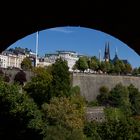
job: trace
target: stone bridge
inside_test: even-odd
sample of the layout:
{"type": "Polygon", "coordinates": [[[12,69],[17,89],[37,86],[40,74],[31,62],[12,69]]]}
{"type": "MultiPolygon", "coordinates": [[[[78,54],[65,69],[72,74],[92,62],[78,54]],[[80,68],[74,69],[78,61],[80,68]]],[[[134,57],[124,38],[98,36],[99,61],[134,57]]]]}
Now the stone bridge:
{"type": "Polygon", "coordinates": [[[140,54],[140,22],[139,18],[140,14],[139,1],[123,1],[115,0],[109,1],[105,0],[101,0],[88,1],[90,0],[82,1],[69,1],[71,2],[63,1],[64,2],[58,1],[52,1],[50,0],[46,1],[35,1],[31,4],[27,1],[20,2],[8,1],[2,1],[0,5],[1,6],[0,11],[0,53],[18,40],[37,31],[39,31],[55,27],[66,26],[78,26],[85,27],[98,30],[104,32],[113,36],[125,43],[139,54],[140,54]]]}

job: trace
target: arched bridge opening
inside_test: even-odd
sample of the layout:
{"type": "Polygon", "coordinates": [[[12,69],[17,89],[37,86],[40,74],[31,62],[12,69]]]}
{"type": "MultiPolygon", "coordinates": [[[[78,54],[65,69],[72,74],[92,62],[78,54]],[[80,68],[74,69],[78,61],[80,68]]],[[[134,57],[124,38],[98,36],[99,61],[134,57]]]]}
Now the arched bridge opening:
{"type": "Polygon", "coordinates": [[[32,8],[26,3],[23,2],[23,7],[19,6],[12,6],[8,8],[10,12],[3,14],[3,11],[1,11],[0,36],[0,53],[7,48],[12,44],[18,40],[37,31],[39,31],[55,27],[66,26],[80,26],[89,28],[99,30],[106,33],[111,35],[117,38],[129,46],[139,54],[140,54],[140,48],[139,50],[140,43],[139,39],[140,33],[140,25],[138,20],[139,12],[139,8],[137,8],[137,3],[132,3],[128,2],[126,3],[114,2],[109,3],[105,1],[100,2],[95,1],[91,4],[88,0],[87,2],[76,3],[69,3],[69,5],[65,6],[66,3],[63,3],[63,6],[59,4],[59,6],[55,6],[49,3],[49,1],[47,5],[42,3],[37,3],[37,6],[32,6],[32,8]],[[15,13],[13,10],[14,8],[17,9],[15,13]],[[37,8],[42,7],[41,10],[37,8]],[[25,8],[24,3],[27,6],[25,8]]]}

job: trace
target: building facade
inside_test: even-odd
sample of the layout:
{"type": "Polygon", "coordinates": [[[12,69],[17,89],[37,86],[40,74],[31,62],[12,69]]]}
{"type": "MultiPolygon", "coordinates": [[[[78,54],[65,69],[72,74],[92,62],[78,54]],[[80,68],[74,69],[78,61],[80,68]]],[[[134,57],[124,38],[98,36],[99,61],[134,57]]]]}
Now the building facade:
{"type": "Polygon", "coordinates": [[[37,57],[37,60],[36,58],[36,54],[26,49],[27,50],[25,50],[21,48],[17,48],[15,49],[11,49],[4,51],[0,54],[0,67],[5,68],[13,68],[13,67],[17,68],[21,68],[21,64],[24,58],[29,57],[32,62],[32,64],[33,66],[42,67],[48,66],[53,64],[58,58],[62,58],[62,59],[67,61],[69,69],[69,71],[73,71],[72,69],[75,63],[79,58],[77,53],[73,51],[56,51],[56,53],[48,54],[45,55],[45,57],[37,57]],[[36,64],[37,62],[37,66],[36,64]]]}
{"type": "Polygon", "coordinates": [[[8,63],[7,65],[8,61],[8,57],[4,55],[0,54],[0,67],[5,68],[7,68],[8,63]]]}
{"type": "Polygon", "coordinates": [[[29,57],[30,57],[30,53],[26,53],[24,49],[20,48],[16,49],[11,49],[3,51],[0,55],[0,67],[3,68],[21,68],[21,64],[24,58],[29,57]]]}
{"type": "Polygon", "coordinates": [[[66,60],[68,64],[69,70],[70,71],[74,71],[72,69],[75,63],[79,58],[77,53],[73,51],[56,51],[56,53],[48,54],[45,55],[44,61],[48,63],[49,64],[50,63],[51,64],[55,63],[56,59],[61,58],[64,60],[66,60]]]}

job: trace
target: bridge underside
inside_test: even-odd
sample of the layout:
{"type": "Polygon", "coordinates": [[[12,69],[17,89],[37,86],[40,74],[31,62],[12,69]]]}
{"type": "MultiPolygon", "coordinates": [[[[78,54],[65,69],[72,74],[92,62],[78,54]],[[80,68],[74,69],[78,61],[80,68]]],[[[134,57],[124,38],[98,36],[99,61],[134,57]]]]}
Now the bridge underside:
{"type": "Polygon", "coordinates": [[[67,4],[66,1],[63,5],[51,4],[45,4],[41,3],[36,7],[32,5],[32,7],[25,3],[21,6],[15,5],[17,6],[10,7],[6,13],[2,9],[0,12],[0,53],[7,48],[12,44],[18,40],[24,37],[37,31],[55,27],[64,26],[76,26],[87,27],[93,29],[99,30],[109,34],[117,38],[125,43],[139,54],[140,54],[140,48],[139,50],[140,42],[140,26],[139,17],[140,9],[137,3],[131,3],[129,2],[125,3],[121,3],[113,1],[112,3],[101,2],[98,0],[98,2],[90,3],[89,2],[83,3],[82,2],[78,3],[71,3],[67,4]],[[13,9],[15,10],[13,13],[13,9]]]}

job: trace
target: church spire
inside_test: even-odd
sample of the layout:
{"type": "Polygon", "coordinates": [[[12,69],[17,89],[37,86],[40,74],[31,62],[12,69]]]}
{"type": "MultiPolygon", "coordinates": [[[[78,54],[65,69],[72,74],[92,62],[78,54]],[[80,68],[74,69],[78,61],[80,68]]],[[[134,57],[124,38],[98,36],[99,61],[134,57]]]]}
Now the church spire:
{"type": "Polygon", "coordinates": [[[116,47],[115,49],[115,55],[113,61],[114,62],[115,62],[120,59],[118,57],[118,52],[116,47]]]}
{"type": "Polygon", "coordinates": [[[107,51],[107,43],[105,43],[105,48],[104,55],[104,59],[106,59],[107,51]]]}
{"type": "Polygon", "coordinates": [[[109,60],[110,62],[110,53],[109,42],[107,42],[106,41],[105,46],[104,59],[104,60],[108,62],[109,60]]]}

